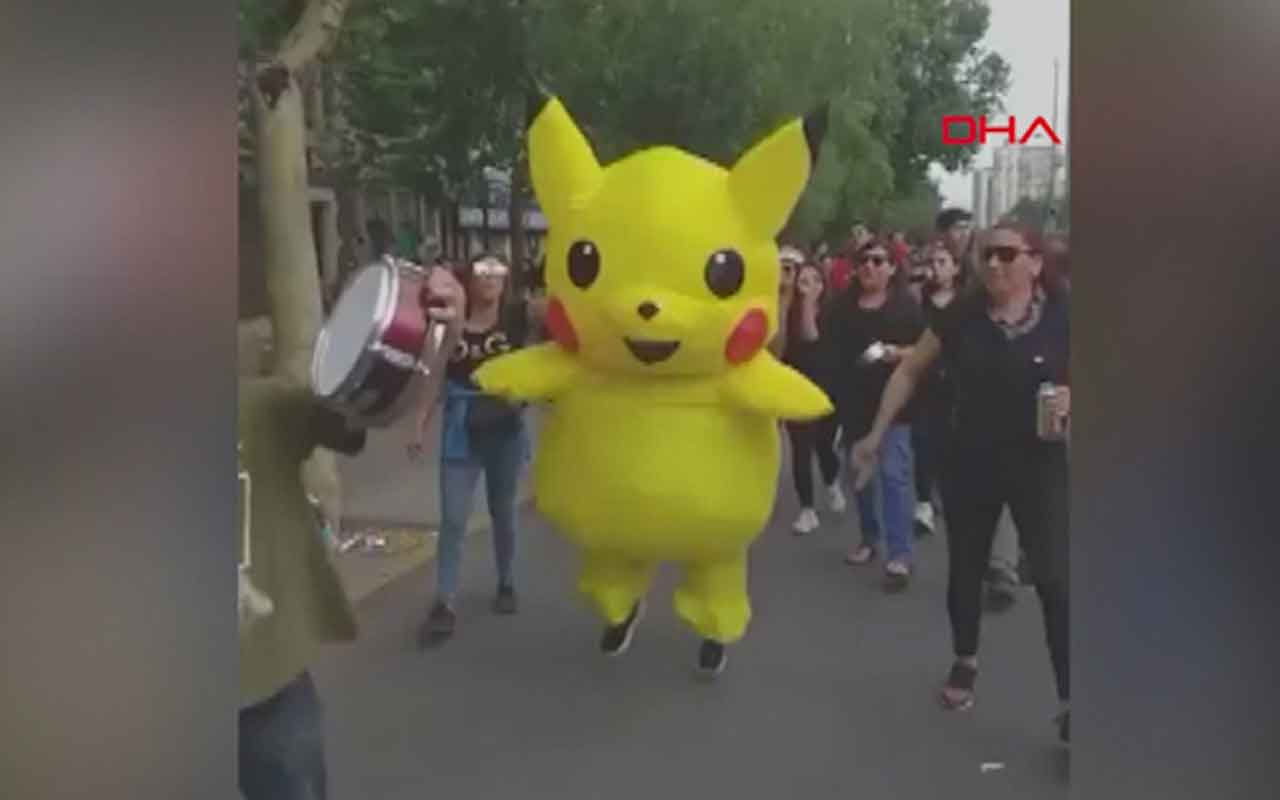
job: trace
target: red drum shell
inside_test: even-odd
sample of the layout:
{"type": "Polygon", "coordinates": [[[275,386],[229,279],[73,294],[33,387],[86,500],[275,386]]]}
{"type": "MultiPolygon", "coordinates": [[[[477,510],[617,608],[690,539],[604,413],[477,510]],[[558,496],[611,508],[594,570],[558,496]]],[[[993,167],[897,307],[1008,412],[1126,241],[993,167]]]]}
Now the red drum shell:
{"type": "Polygon", "coordinates": [[[352,278],[317,340],[312,369],[313,391],[327,404],[366,426],[383,427],[397,420],[419,397],[427,370],[424,364],[430,362],[439,341],[433,341],[433,325],[426,316],[420,299],[425,286],[425,272],[410,263],[387,260],[365,267],[352,278]],[[335,388],[322,385],[321,374],[344,366],[325,362],[336,349],[348,355],[354,350],[358,354],[335,388]],[[365,298],[349,297],[360,283],[366,291],[372,278],[375,270],[379,282],[378,307],[365,310],[360,304],[365,298]],[[342,347],[330,349],[340,338],[342,347]]]}

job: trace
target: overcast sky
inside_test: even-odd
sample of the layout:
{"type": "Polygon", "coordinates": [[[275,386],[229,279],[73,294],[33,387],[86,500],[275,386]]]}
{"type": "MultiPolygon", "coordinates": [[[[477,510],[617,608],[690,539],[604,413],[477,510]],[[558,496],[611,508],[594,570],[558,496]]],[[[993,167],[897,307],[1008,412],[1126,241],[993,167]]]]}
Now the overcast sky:
{"type": "MultiPolygon", "coordinates": [[[[1006,110],[994,115],[993,123],[1003,123],[1009,115],[1016,117],[1019,137],[1037,116],[1043,116],[1052,123],[1053,63],[1055,57],[1060,59],[1059,124],[1054,128],[1066,144],[1067,138],[1069,75],[1069,0],[987,0],[991,10],[990,26],[983,44],[1001,55],[1011,64],[1011,85],[1006,97],[1006,110]]],[[[972,208],[972,183],[969,173],[946,173],[935,165],[933,175],[941,180],[941,190],[945,204],[972,208]]],[[[988,144],[975,160],[975,166],[990,166],[992,145],[988,144]]]]}

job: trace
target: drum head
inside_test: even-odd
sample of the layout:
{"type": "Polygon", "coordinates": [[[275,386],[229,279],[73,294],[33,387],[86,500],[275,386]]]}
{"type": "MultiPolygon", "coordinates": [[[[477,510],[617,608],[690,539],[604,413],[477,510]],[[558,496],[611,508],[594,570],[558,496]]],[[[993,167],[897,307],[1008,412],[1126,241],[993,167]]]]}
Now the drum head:
{"type": "Polygon", "coordinates": [[[313,390],[321,397],[333,396],[354,371],[385,323],[388,311],[393,301],[393,273],[387,266],[373,265],[362,269],[348,285],[339,299],[317,342],[312,372],[313,390]]]}

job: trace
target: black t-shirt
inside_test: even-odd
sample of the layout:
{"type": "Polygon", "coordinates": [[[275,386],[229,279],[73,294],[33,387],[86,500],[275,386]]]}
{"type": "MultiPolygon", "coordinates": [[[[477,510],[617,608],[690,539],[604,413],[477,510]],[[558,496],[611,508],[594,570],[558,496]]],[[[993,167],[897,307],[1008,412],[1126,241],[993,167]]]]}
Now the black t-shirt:
{"type": "Polygon", "coordinates": [[[797,297],[788,310],[786,316],[786,333],[785,346],[782,356],[782,361],[803,374],[819,386],[825,386],[828,382],[828,378],[823,349],[819,340],[806,340],[803,335],[803,311],[800,305],[802,301],[797,297]]]}
{"type": "MultiPolygon", "coordinates": [[[[860,362],[861,355],[875,342],[906,347],[916,345],[925,327],[919,304],[905,291],[892,293],[881,308],[872,310],[859,308],[855,292],[841,293],[828,309],[820,328],[825,360],[831,372],[832,392],[846,437],[859,438],[869,430],[879,406],[883,390],[897,365],[881,361],[866,365],[860,362]]],[[[896,422],[909,422],[914,414],[914,403],[910,403],[899,415],[896,422]]]]}
{"type": "MultiPolygon", "coordinates": [[[[938,360],[915,391],[921,413],[931,415],[936,423],[950,424],[952,401],[952,392],[944,358],[938,360]]],[[[962,300],[958,295],[953,297],[947,306],[938,306],[931,295],[924,295],[922,306],[923,314],[926,326],[936,332],[945,315],[962,300]]]]}
{"type": "Polygon", "coordinates": [[[464,329],[447,365],[447,377],[472,389],[477,388],[471,379],[472,373],[482,364],[489,359],[525,345],[527,336],[527,324],[523,306],[514,306],[503,310],[496,324],[485,331],[473,331],[464,329]]]}
{"type": "Polygon", "coordinates": [[[1062,292],[1044,297],[1036,324],[1012,337],[988,315],[986,295],[981,291],[959,298],[930,324],[942,343],[943,357],[953,393],[954,413],[953,442],[968,450],[986,451],[993,447],[1041,442],[1036,435],[1036,398],[1039,385],[1045,381],[1068,386],[1069,350],[1069,298],[1062,292]]]}

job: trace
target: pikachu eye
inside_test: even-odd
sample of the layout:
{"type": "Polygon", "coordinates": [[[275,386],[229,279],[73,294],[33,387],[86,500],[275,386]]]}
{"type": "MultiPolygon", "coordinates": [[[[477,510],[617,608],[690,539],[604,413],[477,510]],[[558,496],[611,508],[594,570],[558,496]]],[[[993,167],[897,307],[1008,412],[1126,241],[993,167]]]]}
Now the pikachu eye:
{"type": "Polygon", "coordinates": [[[745,276],[745,267],[741,255],[733,249],[725,249],[714,252],[708,260],[705,271],[705,281],[711,292],[721,299],[729,298],[741,289],[745,276]]]}
{"type": "Polygon", "coordinates": [[[594,243],[584,240],[578,240],[569,249],[567,260],[568,274],[572,283],[580,289],[587,289],[597,280],[600,270],[600,259],[599,252],[594,243]]]}

